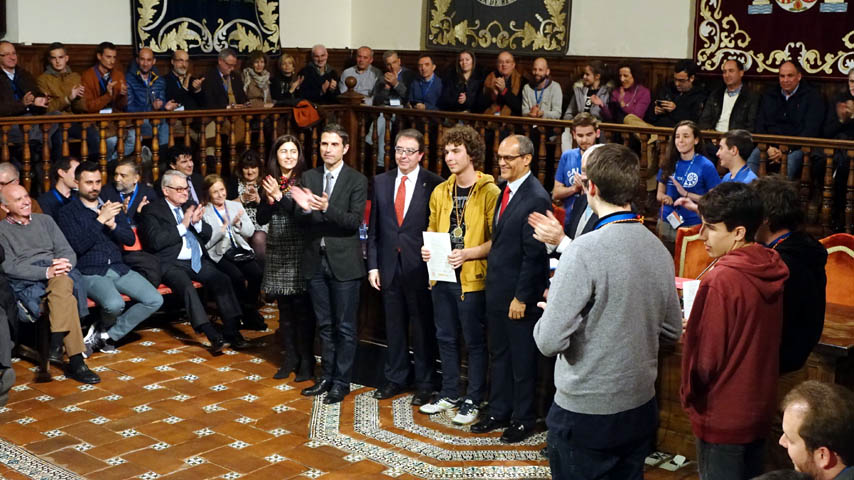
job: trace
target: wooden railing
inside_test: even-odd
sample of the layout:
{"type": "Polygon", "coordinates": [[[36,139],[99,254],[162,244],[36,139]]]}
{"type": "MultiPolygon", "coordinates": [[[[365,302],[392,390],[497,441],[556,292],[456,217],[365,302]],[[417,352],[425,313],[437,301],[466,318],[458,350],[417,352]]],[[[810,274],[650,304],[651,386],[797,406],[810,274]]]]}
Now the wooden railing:
{"type": "MultiPolygon", "coordinates": [[[[532,170],[547,189],[551,190],[561,150],[561,136],[570,125],[568,121],[362,106],[357,96],[342,96],[342,100],[351,104],[320,106],[321,122],[309,129],[296,126],[291,108],[223,110],[11,117],[0,120],[0,161],[9,161],[12,150],[17,150],[17,160],[22,164],[22,180],[30,188],[34,156],[29,141],[10,149],[9,130],[19,125],[28,141],[30,129],[39,129],[46,140],[53,125],[57,125],[62,139],[62,153],[98,158],[105,181],[108,170],[107,132],[116,129],[118,155],[132,155],[141,163],[141,145],[151,140],[141,137],[140,127],[146,118],[152,125],[152,138],[157,138],[158,121],[170,125],[168,145],[183,144],[192,149],[203,173],[214,171],[227,176],[232,171],[240,153],[247,148],[254,148],[267,158],[269,148],[276,136],[286,132],[297,135],[305,147],[306,162],[311,166],[318,166],[320,131],[325,123],[333,121],[343,124],[352,139],[346,159],[348,163],[370,177],[394,166],[393,136],[403,128],[416,128],[425,134],[425,156],[422,166],[439,174],[447,174],[439,142],[444,130],[458,124],[471,125],[484,136],[487,144],[483,170],[497,177],[499,172],[495,154],[502,137],[514,133],[530,136],[536,147],[532,170]],[[87,143],[87,129],[90,125],[97,133],[98,152],[90,152],[87,143]],[[124,153],[123,144],[130,128],[136,132],[133,151],[124,153]],[[239,120],[249,126],[241,138],[236,138],[235,129],[225,126],[239,120]],[[68,131],[74,123],[82,124],[82,139],[69,139],[68,131]],[[215,135],[207,139],[204,130],[212,121],[215,135]],[[383,132],[375,127],[381,114],[386,121],[383,132]],[[180,124],[184,127],[181,135],[176,135],[175,127],[180,124]]],[[[757,135],[753,137],[760,149],[760,176],[770,170],[766,152],[769,145],[777,145],[783,153],[799,148],[805,152],[800,178],[800,197],[811,229],[820,236],[839,230],[854,233],[854,141],[757,135]],[[843,192],[834,192],[834,156],[840,154],[849,167],[843,192]]],[[[673,129],[607,124],[600,125],[604,141],[619,140],[640,150],[640,174],[637,191],[637,205],[646,204],[645,186],[647,178],[656,173],[648,170],[651,158],[665,159],[673,129]]],[[[161,151],[157,141],[151,141],[152,157],[151,178],[156,180],[161,172],[161,151]]],[[[43,172],[49,172],[50,142],[45,140],[39,148],[43,172]]],[[[704,138],[716,143],[722,134],[716,132],[704,132],[704,138]]],[[[45,189],[49,188],[49,179],[45,176],[35,179],[45,189]]],[[[780,165],[781,174],[786,174],[786,161],[780,165]]]]}

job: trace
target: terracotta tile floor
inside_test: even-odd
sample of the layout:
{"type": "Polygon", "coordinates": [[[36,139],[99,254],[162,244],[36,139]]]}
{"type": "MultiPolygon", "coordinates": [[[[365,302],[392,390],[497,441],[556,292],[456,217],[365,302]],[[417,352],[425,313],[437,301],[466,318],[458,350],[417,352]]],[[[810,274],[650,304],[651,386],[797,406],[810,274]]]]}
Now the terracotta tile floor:
{"type": "MultiPolygon", "coordinates": [[[[82,477],[102,480],[136,478],[189,479],[222,478],[272,479],[305,478],[417,478],[405,472],[390,472],[387,466],[326,445],[318,446],[309,442],[312,400],[299,395],[299,389],[311,384],[272,380],[281,356],[272,332],[244,332],[257,347],[239,352],[231,351],[213,358],[187,324],[172,324],[162,321],[147,323],[115,355],[95,354],[87,363],[101,374],[102,382],[92,388],[64,378],[56,367],[50,367],[55,379],[48,383],[33,383],[35,366],[25,359],[13,364],[18,378],[6,409],[0,409],[0,437],[82,477]]],[[[377,442],[353,432],[354,392],[341,405],[340,430],[371,444],[377,442]]],[[[697,479],[696,470],[686,469],[675,475],[656,468],[647,472],[646,479],[697,479]]],[[[391,426],[391,409],[387,401],[380,404],[379,421],[393,433],[407,435],[406,431],[391,426]]],[[[0,480],[29,478],[0,463],[0,480]]],[[[264,309],[271,329],[276,329],[275,310],[264,309]]],[[[512,463],[516,465],[547,465],[546,461],[512,463]]],[[[483,462],[479,465],[501,465],[501,462],[483,462]]],[[[449,429],[431,425],[441,432],[449,429]]]]}

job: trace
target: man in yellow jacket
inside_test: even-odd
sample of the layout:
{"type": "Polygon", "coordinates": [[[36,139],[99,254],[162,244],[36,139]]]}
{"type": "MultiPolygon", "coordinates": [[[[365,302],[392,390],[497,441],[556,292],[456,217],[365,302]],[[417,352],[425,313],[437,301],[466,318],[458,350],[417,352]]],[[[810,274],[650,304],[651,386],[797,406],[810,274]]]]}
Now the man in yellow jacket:
{"type": "MultiPolygon", "coordinates": [[[[442,366],[442,387],[436,400],[420,407],[420,413],[431,414],[459,408],[453,421],[459,424],[467,424],[476,420],[485,392],[488,359],[485,326],[485,300],[486,258],[490,250],[493,220],[497,199],[500,192],[492,176],[476,170],[476,165],[482,165],[485,151],[485,144],[479,133],[470,126],[457,126],[446,131],[441,142],[444,146],[445,161],[451,173],[450,177],[434,189],[430,199],[429,232],[449,232],[452,252],[448,259],[456,274],[456,282],[434,282],[432,293],[437,339],[442,366]],[[459,367],[458,330],[462,331],[468,353],[468,388],[464,397],[459,394],[459,367]]],[[[422,246],[422,258],[427,262],[430,257],[430,250],[422,246]]]]}

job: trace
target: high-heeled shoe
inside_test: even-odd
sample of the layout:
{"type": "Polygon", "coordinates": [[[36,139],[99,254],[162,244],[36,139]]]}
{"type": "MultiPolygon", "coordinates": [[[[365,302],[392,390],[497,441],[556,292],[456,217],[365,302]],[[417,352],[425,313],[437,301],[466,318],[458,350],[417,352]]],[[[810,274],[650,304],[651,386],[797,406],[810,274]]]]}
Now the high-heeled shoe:
{"type": "Polygon", "coordinates": [[[292,372],[296,371],[299,365],[299,359],[295,353],[294,354],[292,350],[288,350],[286,353],[285,359],[282,366],[279,369],[273,376],[274,379],[284,379],[288,377],[292,372]]]}

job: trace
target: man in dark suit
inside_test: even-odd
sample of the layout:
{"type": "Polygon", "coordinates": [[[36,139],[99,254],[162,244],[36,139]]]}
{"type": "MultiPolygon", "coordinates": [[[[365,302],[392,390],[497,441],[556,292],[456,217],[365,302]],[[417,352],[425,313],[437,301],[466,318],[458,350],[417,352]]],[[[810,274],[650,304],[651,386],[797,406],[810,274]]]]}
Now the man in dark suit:
{"type": "Polygon", "coordinates": [[[216,109],[237,108],[245,106],[247,99],[243,87],[243,83],[238,73],[234,72],[238,66],[237,54],[232,48],[227,48],[219,52],[217,64],[208,71],[201,86],[205,109],[216,109]]]}
{"type": "Polygon", "coordinates": [[[123,247],[122,258],[123,262],[142,275],[155,287],[159,287],[161,280],[160,262],[156,255],[143,251],[138,241],[137,218],[145,206],[158,198],[153,188],[141,182],[139,167],[133,158],[127,158],[122,160],[116,165],[113,183],[105,185],[101,191],[100,198],[105,202],[111,201],[122,204],[125,217],[129,221],[137,239],[134,245],[130,247],[123,247]]]}
{"type": "Polygon", "coordinates": [[[471,427],[473,433],[484,433],[506,426],[500,440],[505,443],[517,443],[531,435],[536,419],[534,404],[538,352],[533,337],[533,327],[542,312],[537,306],[547,285],[548,275],[548,258],[542,246],[533,236],[534,232],[526,220],[532,212],[544,213],[552,207],[550,195],[530,172],[530,163],[533,157],[533,143],[523,135],[511,135],[500,143],[497,155],[502,177],[505,181],[501,198],[495,212],[491,248],[487,260],[486,297],[489,344],[491,363],[491,379],[488,416],[471,427]]]}
{"type": "MultiPolygon", "coordinates": [[[[176,170],[184,174],[188,180],[188,186],[190,189],[188,193],[187,202],[183,207],[185,208],[191,205],[196,205],[201,204],[203,200],[202,196],[204,185],[204,180],[201,174],[194,171],[194,164],[192,152],[188,147],[181,145],[175,145],[168,150],[164,155],[168,163],[168,169],[176,170]]],[[[155,187],[160,188],[159,183],[155,187]]]]}
{"type": "Polygon", "coordinates": [[[298,212],[298,219],[306,224],[302,265],[302,273],[307,281],[322,346],[322,375],[313,386],[302,390],[302,395],[313,396],[328,392],[324,404],[339,403],[349,392],[357,341],[357,315],[361,280],[366,274],[359,235],[359,228],[363,220],[367,193],[367,180],[364,175],[344,164],[343,158],[349,147],[349,136],[340,125],[330,123],[323,130],[320,140],[320,152],[324,165],[305,172],[300,180],[304,187],[292,189],[294,199],[301,208],[298,212]]]}
{"type": "Polygon", "coordinates": [[[398,168],[375,176],[371,208],[367,255],[369,284],[374,288],[382,292],[388,344],[384,368],[387,384],[373,393],[376,399],[391,398],[404,390],[409,370],[408,340],[410,324],[413,331],[416,393],[412,400],[413,405],[422,405],[431,399],[435,333],[432,321],[432,305],[426,265],[421,258],[420,250],[423,243],[422,232],[427,231],[429,216],[429,200],[433,190],[444,179],[419,166],[423,156],[423,134],[415,129],[406,129],[398,134],[395,143],[395,157],[398,168]]]}
{"type": "Polygon", "coordinates": [[[212,235],[212,227],[202,220],[203,208],[193,205],[184,208],[189,194],[185,175],[178,171],[170,170],[164,173],[162,181],[164,198],[156,199],[145,206],[137,219],[139,223],[139,237],[146,251],[156,254],[161,262],[163,281],[183,300],[192,325],[196,331],[204,333],[210,341],[213,354],[219,352],[227,341],[233,348],[242,348],[249,345],[239,332],[241,313],[240,304],[233,290],[229,277],[217,269],[214,263],[209,260],[203,247],[212,235]],[[204,307],[193,285],[193,280],[201,282],[213,294],[223,321],[223,335],[219,334],[210,323],[204,307]]]}

